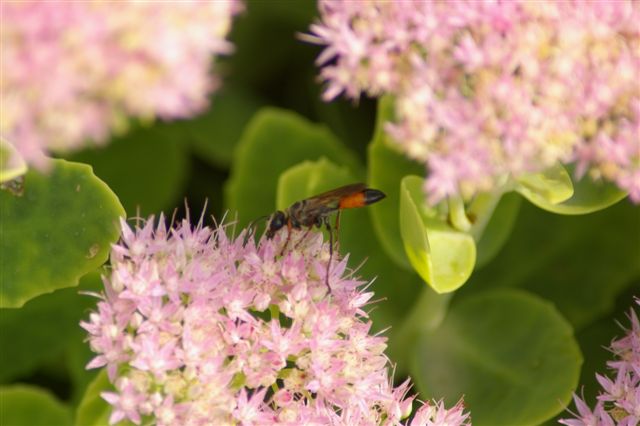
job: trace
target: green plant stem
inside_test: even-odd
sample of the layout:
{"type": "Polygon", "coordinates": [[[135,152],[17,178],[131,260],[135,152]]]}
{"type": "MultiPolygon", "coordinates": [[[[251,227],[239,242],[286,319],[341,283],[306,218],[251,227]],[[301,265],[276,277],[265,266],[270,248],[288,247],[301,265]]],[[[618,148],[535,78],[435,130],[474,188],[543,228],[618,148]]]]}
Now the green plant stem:
{"type": "Polygon", "coordinates": [[[474,217],[474,223],[469,232],[476,243],[481,239],[486,227],[490,220],[495,209],[504,193],[509,190],[505,187],[501,187],[493,191],[478,194],[469,206],[466,213],[474,217]]]}
{"type": "Polygon", "coordinates": [[[456,195],[448,197],[449,214],[449,218],[452,225],[457,229],[461,231],[468,231],[472,228],[472,224],[469,220],[465,211],[464,201],[460,195],[456,195]]]}
{"type": "Polygon", "coordinates": [[[407,372],[409,364],[409,358],[411,351],[420,335],[424,332],[436,329],[442,322],[447,312],[452,293],[439,294],[428,286],[424,286],[419,298],[413,306],[409,314],[405,318],[398,331],[392,334],[394,342],[390,347],[390,357],[397,365],[396,372],[399,376],[403,376],[407,372]]]}

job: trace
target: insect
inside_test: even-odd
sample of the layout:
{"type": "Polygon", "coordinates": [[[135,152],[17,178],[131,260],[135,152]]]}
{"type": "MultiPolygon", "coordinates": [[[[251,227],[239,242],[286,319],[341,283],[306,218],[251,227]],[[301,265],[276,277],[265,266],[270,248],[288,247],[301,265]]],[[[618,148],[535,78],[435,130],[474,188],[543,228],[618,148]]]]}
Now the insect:
{"type": "Polygon", "coordinates": [[[306,227],[307,231],[303,236],[301,240],[305,238],[311,229],[315,226],[319,228],[324,225],[329,233],[330,239],[330,255],[327,267],[325,283],[331,293],[331,288],[328,281],[329,271],[333,253],[333,235],[329,217],[332,213],[337,212],[335,227],[337,233],[339,226],[340,212],[345,209],[363,207],[381,200],[386,196],[382,191],[369,188],[363,183],[356,183],[334,189],[312,197],[296,202],[283,211],[279,210],[271,215],[266,234],[267,239],[271,239],[281,229],[286,226],[289,232],[282,250],[283,253],[289,242],[292,228],[299,229],[306,227]]]}

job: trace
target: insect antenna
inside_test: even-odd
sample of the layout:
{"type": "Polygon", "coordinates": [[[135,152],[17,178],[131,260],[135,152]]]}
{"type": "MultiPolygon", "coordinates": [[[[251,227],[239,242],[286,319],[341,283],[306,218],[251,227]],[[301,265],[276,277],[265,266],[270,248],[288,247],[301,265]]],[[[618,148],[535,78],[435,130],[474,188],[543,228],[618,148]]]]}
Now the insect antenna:
{"type": "Polygon", "coordinates": [[[327,264],[326,270],[325,283],[328,289],[329,294],[331,294],[331,288],[329,282],[329,276],[330,268],[332,260],[333,252],[333,234],[329,220],[325,218],[325,225],[327,230],[329,234],[330,242],[329,249],[330,255],[329,260],[327,264]]]}
{"type": "Polygon", "coordinates": [[[247,232],[244,239],[243,246],[247,246],[246,245],[248,241],[255,233],[254,230],[255,232],[254,226],[259,222],[267,219],[271,216],[269,215],[263,215],[253,220],[248,224],[247,228],[247,232]]]}

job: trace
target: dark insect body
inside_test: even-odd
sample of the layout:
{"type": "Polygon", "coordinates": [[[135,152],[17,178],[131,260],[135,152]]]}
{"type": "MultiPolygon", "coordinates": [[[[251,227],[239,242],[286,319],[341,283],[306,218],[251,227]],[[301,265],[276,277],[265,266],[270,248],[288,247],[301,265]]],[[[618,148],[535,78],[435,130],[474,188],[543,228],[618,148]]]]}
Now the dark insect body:
{"type": "Polygon", "coordinates": [[[337,188],[321,194],[296,202],[283,211],[279,210],[271,215],[266,234],[268,240],[273,238],[276,233],[284,227],[288,228],[287,239],[283,247],[282,252],[286,249],[290,239],[292,229],[308,228],[301,241],[315,225],[318,229],[324,225],[329,233],[330,239],[330,257],[327,265],[326,284],[330,293],[331,289],[328,282],[329,270],[333,252],[333,234],[329,218],[332,213],[337,213],[335,225],[336,233],[339,228],[340,214],[342,210],[367,206],[385,198],[385,194],[381,191],[369,188],[363,183],[357,183],[337,188]]]}

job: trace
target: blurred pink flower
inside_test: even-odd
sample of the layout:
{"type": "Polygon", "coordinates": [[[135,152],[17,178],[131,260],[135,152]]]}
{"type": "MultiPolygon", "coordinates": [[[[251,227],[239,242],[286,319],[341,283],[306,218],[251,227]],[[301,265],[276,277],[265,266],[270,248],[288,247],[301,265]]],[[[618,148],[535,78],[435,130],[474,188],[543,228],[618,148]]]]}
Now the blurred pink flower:
{"type": "Polygon", "coordinates": [[[104,142],[111,132],[126,129],[128,116],[150,121],[154,118],[171,119],[194,115],[206,106],[208,94],[219,85],[217,78],[209,73],[214,55],[230,52],[231,46],[225,39],[231,24],[231,17],[240,10],[239,0],[219,0],[167,2],[93,1],[13,1],[0,3],[0,46],[1,102],[0,133],[12,143],[29,164],[44,165],[44,154],[51,150],[71,150],[87,144],[104,142]]]}
{"type": "Polygon", "coordinates": [[[597,398],[597,404],[592,411],[585,401],[574,394],[574,400],[578,413],[572,413],[574,418],[561,420],[560,423],[569,426],[606,426],[610,425],[633,426],[640,423],[640,323],[633,307],[628,315],[632,327],[626,331],[626,335],[622,338],[611,342],[610,349],[617,359],[606,363],[612,372],[612,378],[604,375],[596,374],[596,378],[602,387],[602,391],[597,398]]]}
{"type": "Polygon", "coordinates": [[[327,83],[324,99],[329,101],[342,93],[348,97],[392,95],[395,101],[395,119],[384,128],[409,157],[425,163],[427,171],[425,189],[431,204],[456,193],[468,198],[479,192],[490,190],[508,178],[543,170],[557,163],[577,163],[577,178],[588,172],[592,178],[612,181],[629,193],[633,202],[640,202],[640,9],[640,2],[628,0],[595,0],[433,1],[421,0],[383,1],[319,0],[321,21],[311,26],[310,41],[326,46],[316,62],[322,66],[321,77],[327,83]]]}
{"type": "MultiPolygon", "coordinates": [[[[110,272],[104,279],[105,291],[96,311],[81,326],[88,331],[91,348],[98,354],[89,364],[89,368],[105,366],[115,390],[101,395],[112,405],[111,424],[125,418],[139,425],[143,417],[158,425],[241,424],[270,424],[397,425],[411,413],[414,397],[406,397],[410,387],[408,380],[394,389],[388,371],[389,361],[385,355],[386,338],[370,333],[371,322],[364,309],[373,295],[346,265],[346,259],[335,259],[331,265],[329,281],[333,292],[329,295],[325,282],[328,247],[319,232],[301,240],[303,232],[294,232],[288,253],[279,255],[286,237],[283,231],[272,240],[245,241],[245,232],[235,239],[228,238],[224,228],[191,227],[187,221],[168,231],[161,215],[158,226],[151,217],[143,227],[133,230],[122,221],[122,242],[112,248],[110,272]]],[[[410,424],[414,426],[461,425],[470,424],[460,402],[449,411],[439,402],[421,404],[410,424]]]]}

